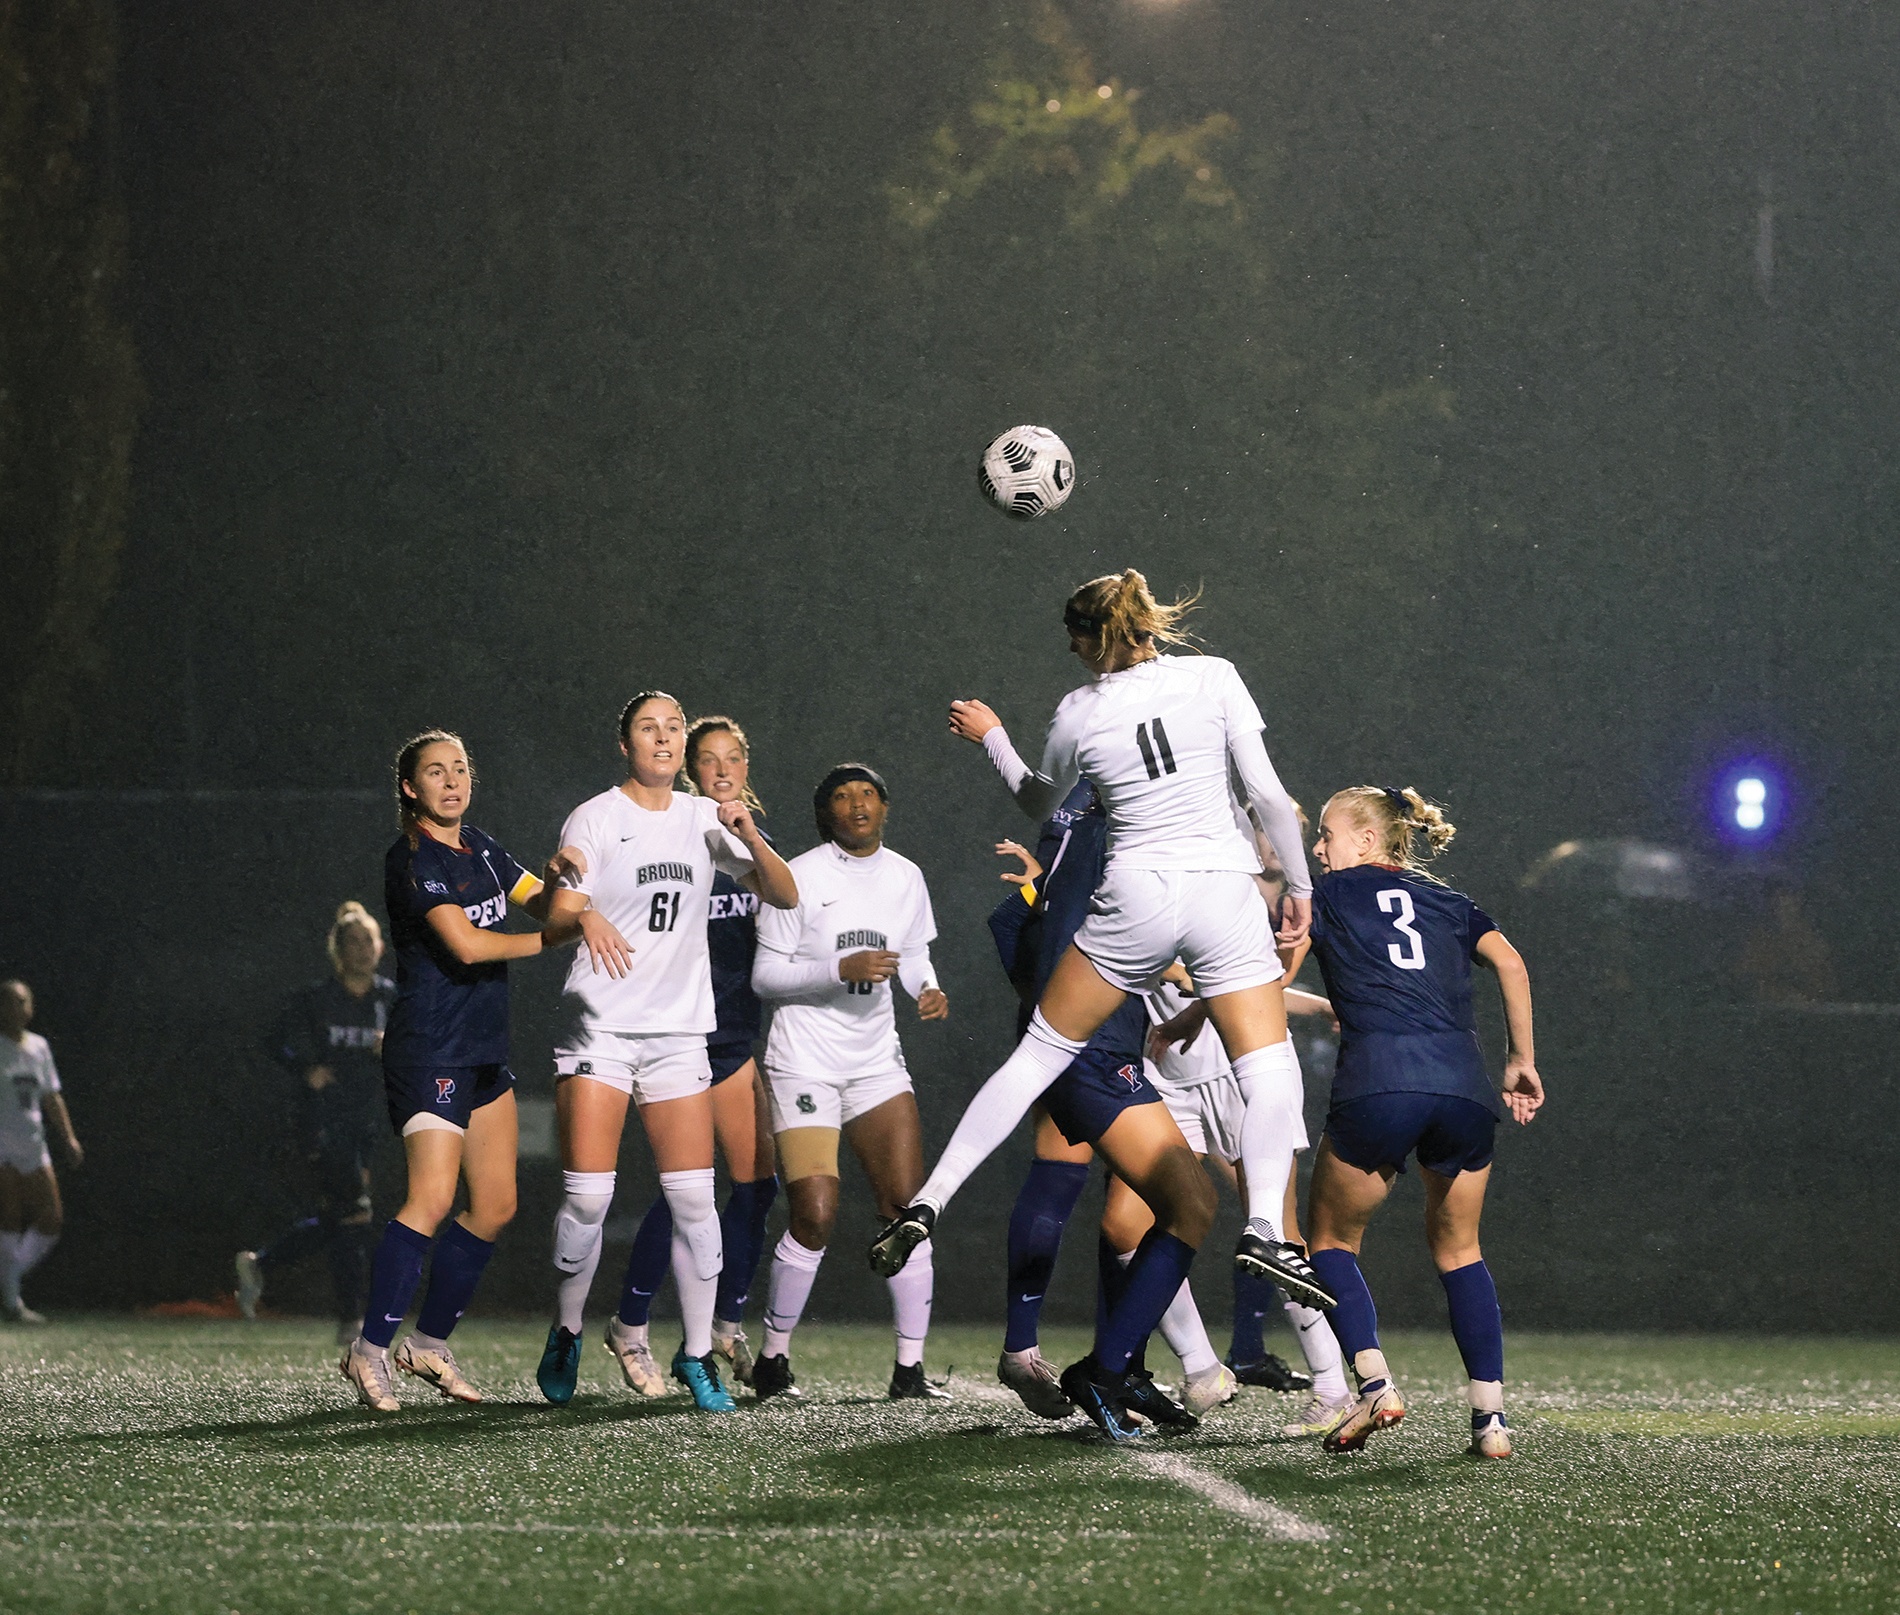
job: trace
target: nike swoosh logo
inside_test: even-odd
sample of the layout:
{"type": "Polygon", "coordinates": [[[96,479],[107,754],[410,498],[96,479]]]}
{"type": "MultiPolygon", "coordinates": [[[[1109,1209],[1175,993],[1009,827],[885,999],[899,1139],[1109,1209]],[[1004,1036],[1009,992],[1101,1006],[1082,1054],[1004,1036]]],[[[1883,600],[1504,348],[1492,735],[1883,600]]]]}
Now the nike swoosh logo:
{"type": "Polygon", "coordinates": [[[833,906],[838,899],[833,899],[823,900],[820,905],[821,908],[833,906]]]}
{"type": "Polygon", "coordinates": [[[620,838],[621,844],[637,838],[637,833],[634,835],[627,835],[620,838]]]}
{"type": "Polygon", "coordinates": [[[1309,1332],[1312,1328],[1317,1327],[1319,1322],[1323,1321],[1323,1319],[1315,1319],[1312,1323],[1298,1324],[1298,1331],[1302,1334],[1309,1332]]]}
{"type": "Polygon", "coordinates": [[[384,1320],[393,1323],[400,1323],[402,1320],[401,1315],[390,1315],[384,1314],[384,1320]]]}
{"type": "Polygon", "coordinates": [[[1043,1298],[1039,1295],[1027,1294],[1023,1294],[1018,1297],[1020,1303],[1033,1303],[1043,1298]]]}

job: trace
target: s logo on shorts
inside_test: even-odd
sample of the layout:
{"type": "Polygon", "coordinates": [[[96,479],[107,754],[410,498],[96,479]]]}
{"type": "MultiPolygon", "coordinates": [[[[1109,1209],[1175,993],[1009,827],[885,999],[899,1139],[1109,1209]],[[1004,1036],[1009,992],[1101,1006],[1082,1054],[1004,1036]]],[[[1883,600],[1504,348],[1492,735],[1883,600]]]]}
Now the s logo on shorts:
{"type": "Polygon", "coordinates": [[[446,1106],[450,1104],[455,1091],[456,1085],[455,1079],[443,1077],[434,1078],[437,1088],[436,1104],[446,1106]]]}
{"type": "Polygon", "coordinates": [[[815,1114],[817,1107],[815,1101],[809,1093],[802,1093],[797,1096],[795,1101],[796,1109],[802,1114],[815,1114]]]}

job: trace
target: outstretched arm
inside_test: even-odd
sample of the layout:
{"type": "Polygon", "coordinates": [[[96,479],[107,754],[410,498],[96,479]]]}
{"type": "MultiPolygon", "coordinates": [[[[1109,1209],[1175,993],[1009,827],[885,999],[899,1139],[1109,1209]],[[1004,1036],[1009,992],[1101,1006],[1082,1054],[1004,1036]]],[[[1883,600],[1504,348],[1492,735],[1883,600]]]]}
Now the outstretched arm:
{"type": "Polygon", "coordinates": [[[1508,1048],[1502,1089],[1505,1104],[1520,1125],[1528,1125],[1544,1101],[1544,1088],[1535,1066],[1531,996],[1527,969],[1520,954],[1497,930],[1491,930],[1481,938],[1475,951],[1477,958],[1496,972],[1506,1014],[1508,1048]]]}
{"type": "Polygon", "coordinates": [[[1019,756],[995,712],[979,700],[952,701],[949,719],[951,733],[983,746],[989,758],[1020,807],[1033,819],[1047,819],[1075,784],[1076,776],[1072,756],[1065,758],[1053,741],[1045,753],[1043,770],[1033,770],[1019,756]]]}

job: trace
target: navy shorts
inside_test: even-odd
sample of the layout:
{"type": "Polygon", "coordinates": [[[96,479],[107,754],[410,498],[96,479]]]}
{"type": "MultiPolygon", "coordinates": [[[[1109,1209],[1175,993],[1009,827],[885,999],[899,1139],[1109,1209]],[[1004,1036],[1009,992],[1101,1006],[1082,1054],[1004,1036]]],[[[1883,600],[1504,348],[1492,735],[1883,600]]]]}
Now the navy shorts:
{"type": "Polygon", "coordinates": [[[1125,1110],[1133,1106],[1161,1102],[1160,1094],[1145,1077],[1141,1059],[1087,1047],[1041,1096],[1041,1102],[1070,1145],[1095,1144],[1125,1110]]]}
{"type": "Polygon", "coordinates": [[[1403,1173],[1407,1156],[1415,1152],[1420,1167],[1446,1177],[1481,1169],[1493,1161],[1496,1117],[1488,1107],[1468,1098],[1425,1093],[1397,1092],[1367,1096],[1330,1109],[1325,1130],[1337,1158],[1365,1172],[1389,1167],[1403,1173]]]}
{"type": "Polygon", "coordinates": [[[749,1061],[755,1058],[754,1044],[748,1039],[722,1042],[709,1040],[707,1052],[714,1086],[721,1083],[737,1073],[749,1061]]]}
{"type": "Polygon", "coordinates": [[[384,1069],[386,1099],[391,1122],[399,1135],[415,1116],[426,1113],[465,1130],[473,1110],[493,1102],[515,1087],[515,1076],[505,1064],[470,1067],[417,1067],[384,1069]]]}

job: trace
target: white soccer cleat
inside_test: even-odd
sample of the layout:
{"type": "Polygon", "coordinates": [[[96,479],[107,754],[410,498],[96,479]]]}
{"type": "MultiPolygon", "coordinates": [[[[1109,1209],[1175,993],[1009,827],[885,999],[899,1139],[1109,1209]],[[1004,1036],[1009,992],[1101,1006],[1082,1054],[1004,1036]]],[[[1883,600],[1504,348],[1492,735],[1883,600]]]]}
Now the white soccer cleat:
{"type": "Polygon", "coordinates": [[[236,1289],[236,1302],[241,1315],[247,1320],[256,1321],[258,1303],[264,1291],[264,1277],[256,1253],[250,1250],[240,1250],[235,1257],[236,1289]]]}
{"type": "Polygon", "coordinates": [[[1356,1404],[1355,1399],[1349,1396],[1332,1403],[1318,1395],[1314,1395],[1307,1403],[1296,1420],[1282,1427],[1281,1437],[1291,1440],[1328,1437],[1351,1414],[1356,1404]]]}
{"type": "Polygon", "coordinates": [[[638,1336],[616,1316],[608,1323],[603,1346],[616,1358],[628,1387],[643,1396],[655,1398],[669,1395],[668,1381],[660,1369],[645,1338],[638,1336]]]}
{"type": "Polygon", "coordinates": [[[1407,1413],[1405,1402],[1393,1383],[1388,1381],[1377,1390],[1359,1395],[1345,1418],[1322,1439],[1325,1450],[1334,1454],[1361,1451],[1373,1432],[1398,1427],[1407,1413]]]}
{"type": "Polygon", "coordinates": [[[1076,1411],[1074,1404],[1060,1388],[1057,1371],[1042,1356],[1038,1347],[1020,1353],[1004,1352],[999,1359],[997,1373],[999,1381],[1018,1396],[1029,1411],[1045,1419],[1058,1420],[1067,1418],[1076,1411]]]}
{"type": "Polygon", "coordinates": [[[443,1398],[469,1403],[482,1403],[483,1396],[461,1373],[452,1352],[445,1346],[439,1350],[418,1346],[412,1334],[394,1352],[393,1360],[396,1367],[434,1387],[443,1398]]]}
{"type": "Polygon", "coordinates": [[[715,1332],[712,1337],[713,1350],[730,1370],[730,1377],[735,1383],[751,1385],[753,1374],[754,1357],[743,1329],[735,1329],[728,1336],[715,1332]]]}
{"type": "Polygon", "coordinates": [[[383,1349],[370,1345],[358,1335],[345,1350],[338,1368],[343,1377],[350,1381],[363,1405],[377,1412],[400,1411],[401,1405],[395,1394],[388,1353],[383,1349]]]}
{"type": "Polygon", "coordinates": [[[1505,1423],[1501,1413],[1490,1418],[1481,1428],[1474,1430],[1468,1451],[1471,1456],[1490,1459],[1503,1459],[1512,1456],[1511,1432],[1505,1423]]]}
{"type": "Polygon", "coordinates": [[[1239,1382],[1232,1370],[1226,1364],[1217,1364],[1197,1375],[1188,1377],[1184,1386],[1183,1405],[1198,1418],[1233,1399],[1238,1390],[1239,1382]]]}

